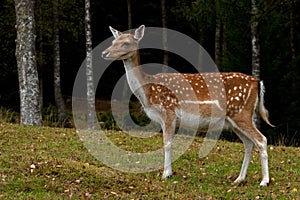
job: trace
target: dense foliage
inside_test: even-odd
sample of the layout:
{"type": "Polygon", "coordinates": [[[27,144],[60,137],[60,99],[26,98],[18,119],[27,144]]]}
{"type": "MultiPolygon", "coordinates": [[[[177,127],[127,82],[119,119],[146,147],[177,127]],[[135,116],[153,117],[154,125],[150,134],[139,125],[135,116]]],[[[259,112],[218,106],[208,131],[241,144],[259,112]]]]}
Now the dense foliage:
{"type": "MultiPolygon", "coordinates": [[[[266,106],[269,110],[271,120],[277,127],[273,129],[262,127],[263,131],[274,141],[284,136],[286,144],[299,144],[300,138],[299,128],[300,114],[300,102],[299,98],[300,86],[300,73],[299,69],[300,59],[299,49],[300,37],[300,16],[298,11],[300,7],[300,0],[273,0],[269,1],[257,0],[261,54],[261,77],[265,82],[267,88],[266,99],[266,106]]],[[[194,0],[173,0],[167,2],[167,26],[192,37],[201,43],[208,52],[214,58],[216,19],[222,20],[222,61],[219,67],[221,71],[236,71],[251,74],[251,38],[250,34],[251,14],[251,0],[216,0],[212,1],[194,0]]],[[[71,96],[73,84],[78,69],[85,57],[84,12],[84,1],[74,0],[59,0],[59,22],[60,32],[62,92],[64,96],[71,96]]],[[[0,35],[1,39],[0,48],[0,105],[15,110],[19,110],[18,78],[15,54],[16,24],[14,5],[13,0],[3,0],[0,6],[0,35]]],[[[39,75],[43,82],[44,106],[54,103],[53,90],[53,35],[52,1],[35,0],[35,4],[37,41],[36,46],[39,75]]],[[[127,30],[127,2],[118,0],[102,1],[104,0],[91,1],[93,42],[94,46],[111,36],[108,27],[110,25],[120,30],[127,30]]],[[[161,27],[161,1],[132,0],[132,18],[133,28],[141,25],[161,27]]],[[[125,73],[119,63],[114,63],[107,71],[98,86],[97,98],[110,98],[111,91],[117,79],[125,73]]],[[[142,62],[162,62],[163,55],[157,56],[160,52],[142,54],[142,62]]],[[[186,64],[170,53],[169,66],[182,64],[181,71],[191,71],[186,64]]]]}

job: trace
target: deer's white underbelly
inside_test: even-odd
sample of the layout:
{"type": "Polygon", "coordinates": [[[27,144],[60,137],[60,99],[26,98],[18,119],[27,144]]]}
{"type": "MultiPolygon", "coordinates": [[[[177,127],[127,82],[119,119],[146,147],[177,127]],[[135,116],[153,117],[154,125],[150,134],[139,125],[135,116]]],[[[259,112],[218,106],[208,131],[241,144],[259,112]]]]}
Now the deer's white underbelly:
{"type": "Polygon", "coordinates": [[[176,110],[176,114],[178,117],[180,125],[186,128],[202,130],[208,130],[206,129],[215,130],[219,130],[224,128],[224,121],[225,121],[223,117],[204,117],[199,114],[198,115],[190,113],[186,113],[185,111],[180,110],[176,110]]]}
{"type": "MultiPolygon", "coordinates": [[[[175,113],[177,117],[178,121],[178,126],[195,130],[209,130],[207,129],[214,130],[218,130],[226,128],[225,119],[226,118],[220,117],[204,117],[199,114],[198,115],[190,113],[188,113],[180,109],[176,109],[175,113]]],[[[144,107],[144,110],[148,117],[152,120],[162,125],[163,124],[165,123],[166,112],[163,108],[163,107],[159,105],[154,105],[156,106],[148,107],[144,107]]]]}

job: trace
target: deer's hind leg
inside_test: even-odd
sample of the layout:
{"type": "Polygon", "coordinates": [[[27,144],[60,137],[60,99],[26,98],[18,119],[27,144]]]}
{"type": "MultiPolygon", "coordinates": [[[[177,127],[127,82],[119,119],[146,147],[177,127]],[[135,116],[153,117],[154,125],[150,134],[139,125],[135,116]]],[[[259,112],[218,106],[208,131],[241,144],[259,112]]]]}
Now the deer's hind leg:
{"type": "Polygon", "coordinates": [[[242,119],[240,115],[239,117],[235,117],[235,119],[232,119],[228,120],[232,126],[233,130],[240,138],[243,141],[245,149],[245,155],[241,171],[239,176],[235,181],[235,182],[239,182],[244,180],[246,175],[246,173],[252,153],[253,143],[259,151],[261,160],[262,176],[262,180],[260,184],[262,186],[267,186],[269,182],[268,160],[267,147],[267,140],[265,136],[256,128],[251,117],[248,118],[248,120],[245,120],[245,115],[242,119]]]}
{"type": "Polygon", "coordinates": [[[241,133],[238,131],[235,132],[242,141],[244,145],[245,151],[244,159],[243,162],[240,173],[238,177],[234,182],[237,183],[244,181],[246,177],[248,167],[252,156],[253,146],[254,146],[253,142],[241,133]]]}

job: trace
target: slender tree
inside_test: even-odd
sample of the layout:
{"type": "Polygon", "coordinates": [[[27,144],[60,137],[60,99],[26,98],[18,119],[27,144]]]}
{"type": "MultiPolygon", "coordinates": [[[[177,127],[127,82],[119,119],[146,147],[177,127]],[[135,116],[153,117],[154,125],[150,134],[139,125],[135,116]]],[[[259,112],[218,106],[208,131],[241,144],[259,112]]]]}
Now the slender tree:
{"type": "Polygon", "coordinates": [[[40,20],[40,22],[44,21],[43,16],[43,11],[42,6],[40,6],[35,8],[36,12],[37,11],[36,17],[37,16],[36,20],[37,38],[36,47],[37,45],[37,65],[39,78],[40,96],[40,107],[42,110],[44,101],[43,90],[43,68],[45,64],[43,57],[44,44],[43,43],[44,40],[43,31],[42,29],[38,27],[38,23],[40,20]]]}
{"type": "Polygon", "coordinates": [[[59,121],[62,125],[67,119],[67,115],[65,103],[62,95],[61,88],[60,64],[60,47],[59,30],[59,26],[58,5],[58,0],[52,0],[53,12],[53,30],[54,46],[53,50],[54,58],[54,92],[55,102],[58,110],[59,116],[59,121]]]}
{"type": "Polygon", "coordinates": [[[163,58],[163,66],[162,70],[163,72],[167,72],[168,61],[169,59],[168,53],[167,38],[168,37],[167,34],[167,15],[166,0],[161,0],[161,7],[162,15],[162,19],[163,37],[163,47],[164,51],[163,58]]]}
{"type": "Polygon", "coordinates": [[[252,49],[252,75],[259,79],[260,79],[260,53],[259,34],[258,27],[259,23],[258,18],[258,8],[256,4],[256,0],[251,0],[251,12],[252,16],[251,21],[251,31],[252,49]]]}
{"type": "MultiPolygon", "coordinates": [[[[296,56],[295,39],[295,19],[294,2],[293,0],[289,0],[289,8],[290,32],[290,42],[291,60],[291,66],[293,73],[297,74],[296,56]]],[[[295,75],[293,76],[292,85],[295,90],[297,83],[297,76],[295,75]]]]}
{"type": "Polygon", "coordinates": [[[218,68],[220,69],[222,61],[222,23],[221,19],[217,17],[216,19],[215,36],[215,62],[218,68]]]}
{"type": "Polygon", "coordinates": [[[40,104],[40,96],[39,83],[36,60],[35,42],[36,42],[35,24],[34,11],[34,2],[31,0],[15,0],[16,22],[17,35],[16,44],[16,52],[15,52],[17,61],[19,82],[20,102],[20,120],[22,125],[42,125],[42,118],[40,104]]]}
{"type": "MultiPolygon", "coordinates": [[[[127,8],[128,24],[128,30],[131,30],[132,28],[132,0],[127,0],[127,8]]],[[[126,78],[124,81],[124,85],[122,93],[122,98],[125,98],[129,90],[129,88],[126,78]]]]}
{"type": "Polygon", "coordinates": [[[132,3],[131,5],[132,0],[127,0],[127,6],[128,20],[128,28],[129,30],[132,29],[132,10],[131,12],[132,8],[132,3]]]}
{"type": "MultiPolygon", "coordinates": [[[[259,35],[258,24],[259,26],[258,15],[258,8],[256,2],[256,0],[251,0],[251,12],[252,16],[251,21],[251,31],[252,51],[252,75],[258,79],[259,81],[260,79],[260,52],[259,35]]],[[[261,120],[260,116],[258,113],[258,111],[256,111],[256,115],[254,115],[254,122],[255,122],[257,127],[260,128],[261,120]]]]}
{"type": "Polygon", "coordinates": [[[93,73],[92,52],[92,37],[91,26],[90,5],[90,0],[85,0],[85,25],[86,45],[86,68],[87,88],[87,123],[88,121],[87,128],[90,129],[94,129],[95,127],[95,117],[96,119],[95,112],[95,99],[94,82],[93,73]]]}

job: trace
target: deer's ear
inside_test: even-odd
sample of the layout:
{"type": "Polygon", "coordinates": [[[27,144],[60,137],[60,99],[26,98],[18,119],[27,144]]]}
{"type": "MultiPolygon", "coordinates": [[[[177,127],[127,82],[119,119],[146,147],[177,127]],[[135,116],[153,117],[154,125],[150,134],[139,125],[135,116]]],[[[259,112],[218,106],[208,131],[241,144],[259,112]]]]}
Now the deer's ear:
{"type": "Polygon", "coordinates": [[[109,27],[109,28],[115,38],[117,38],[121,35],[123,34],[119,31],[115,29],[110,26],[109,27]]]}
{"type": "Polygon", "coordinates": [[[137,29],[135,30],[134,39],[136,39],[138,42],[143,38],[144,34],[145,27],[146,26],[142,25],[137,29]]]}

